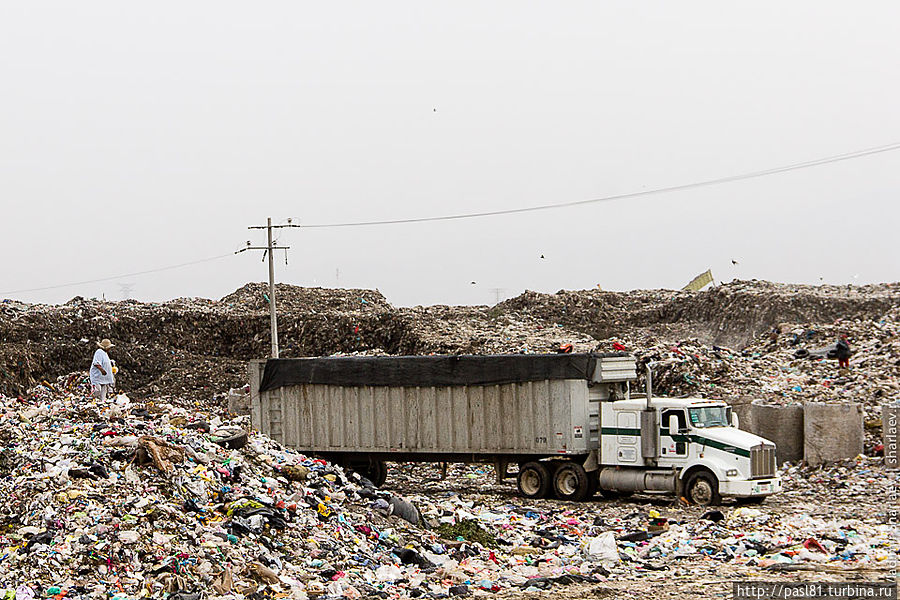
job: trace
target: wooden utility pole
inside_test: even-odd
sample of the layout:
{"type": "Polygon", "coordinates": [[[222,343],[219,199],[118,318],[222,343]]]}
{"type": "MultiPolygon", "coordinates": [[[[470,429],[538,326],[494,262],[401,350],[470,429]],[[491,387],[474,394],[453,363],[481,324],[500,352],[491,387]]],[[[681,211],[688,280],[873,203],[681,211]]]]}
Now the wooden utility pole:
{"type": "Polygon", "coordinates": [[[268,257],[269,288],[268,298],[270,310],[271,338],[271,358],[279,358],[277,319],[275,285],[274,250],[285,250],[285,261],[287,265],[287,251],[290,246],[277,246],[273,239],[273,229],[301,227],[292,223],[292,219],[288,219],[286,224],[272,225],[272,218],[268,217],[266,226],[251,226],[247,229],[267,229],[267,246],[252,246],[248,240],[245,247],[235,252],[235,254],[250,250],[264,250],[263,261],[268,257]]]}

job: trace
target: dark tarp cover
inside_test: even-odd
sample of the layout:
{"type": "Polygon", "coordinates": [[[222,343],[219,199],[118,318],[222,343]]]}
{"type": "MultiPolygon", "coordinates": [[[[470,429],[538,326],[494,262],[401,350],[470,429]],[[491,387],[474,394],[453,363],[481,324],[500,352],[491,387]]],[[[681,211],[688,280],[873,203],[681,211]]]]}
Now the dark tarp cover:
{"type": "Polygon", "coordinates": [[[353,386],[428,386],[485,385],[546,380],[575,379],[591,379],[596,365],[597,354],[576,354],[512,355],[469,356],[454,356],[352,357],[280,359],[267,359],[260,388],[262,392],[293,385],[314,384],[353,386]]]}

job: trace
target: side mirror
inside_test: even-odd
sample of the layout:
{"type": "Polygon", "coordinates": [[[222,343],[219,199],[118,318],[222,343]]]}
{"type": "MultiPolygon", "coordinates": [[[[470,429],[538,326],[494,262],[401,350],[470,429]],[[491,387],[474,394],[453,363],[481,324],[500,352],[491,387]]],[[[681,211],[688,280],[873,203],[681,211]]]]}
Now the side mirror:
{"type": "Polygon", "coordinates": [[[668,425],[669,435],[673,435],[679,432],[679,428],[677,415],[669,415],[668,425]]]}
{"type": "Polygon", "coordinates": [[[739,424],[740,424],[738,416],[736,413],[732,412],[731,417],[731,425],[735,428],[739,428],[739,424]]]}

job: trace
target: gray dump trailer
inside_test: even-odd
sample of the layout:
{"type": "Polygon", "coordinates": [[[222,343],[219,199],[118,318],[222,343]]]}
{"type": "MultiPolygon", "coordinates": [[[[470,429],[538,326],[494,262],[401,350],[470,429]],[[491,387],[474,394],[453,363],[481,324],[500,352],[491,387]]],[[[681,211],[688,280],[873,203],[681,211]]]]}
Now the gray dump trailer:
{"type": "Polygon", "coordinates": [[[622,495],[640,491],[677,493],[698,504],[715,504],[723,495],[758,500],[781,489],[775,466],[775,444],[736,428],[730,408],[722,401],[703,399],[630,398],[630,382],[636,379],[634,356],[625,353],[593,354],[312,358],[253,361],[250,367],[252,425],[283,444],[357,470],[380,486],[387,476],[385,461],[482,462],[495,464],[499,480],[508,477],[508,465],[518,463],[518,492],[531,499],[555,495],[558,499],[583,500],[598,490],[605,495],[622,495]]]}
{"type": "Polygon", "coordinates": [[[599,441],[599,401],[625,399],[636,375],[634,358],[626,353],[588,354],[312,358],[253,361],[250,366],[252,427],[288,446],[323,457],[363,472],[378,485],[386,477],[385,461],[461,462],[484,462],[496,464],[499,474],[506,476],[508,464],[524,464],[555,456],[583,465],[599,441]]]}

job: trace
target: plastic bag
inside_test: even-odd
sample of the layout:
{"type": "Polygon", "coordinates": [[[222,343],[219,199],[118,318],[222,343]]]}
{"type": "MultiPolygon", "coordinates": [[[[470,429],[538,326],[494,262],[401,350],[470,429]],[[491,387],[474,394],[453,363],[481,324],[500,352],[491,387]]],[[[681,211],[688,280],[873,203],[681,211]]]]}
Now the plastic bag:
{"type": "Polygon", "coordinates": [[[590,539],[587,544],[586,554],[593,560],[600,562],[618,562],[620,559],[616,542],[613,532],[609,531],[590,539]]]}

